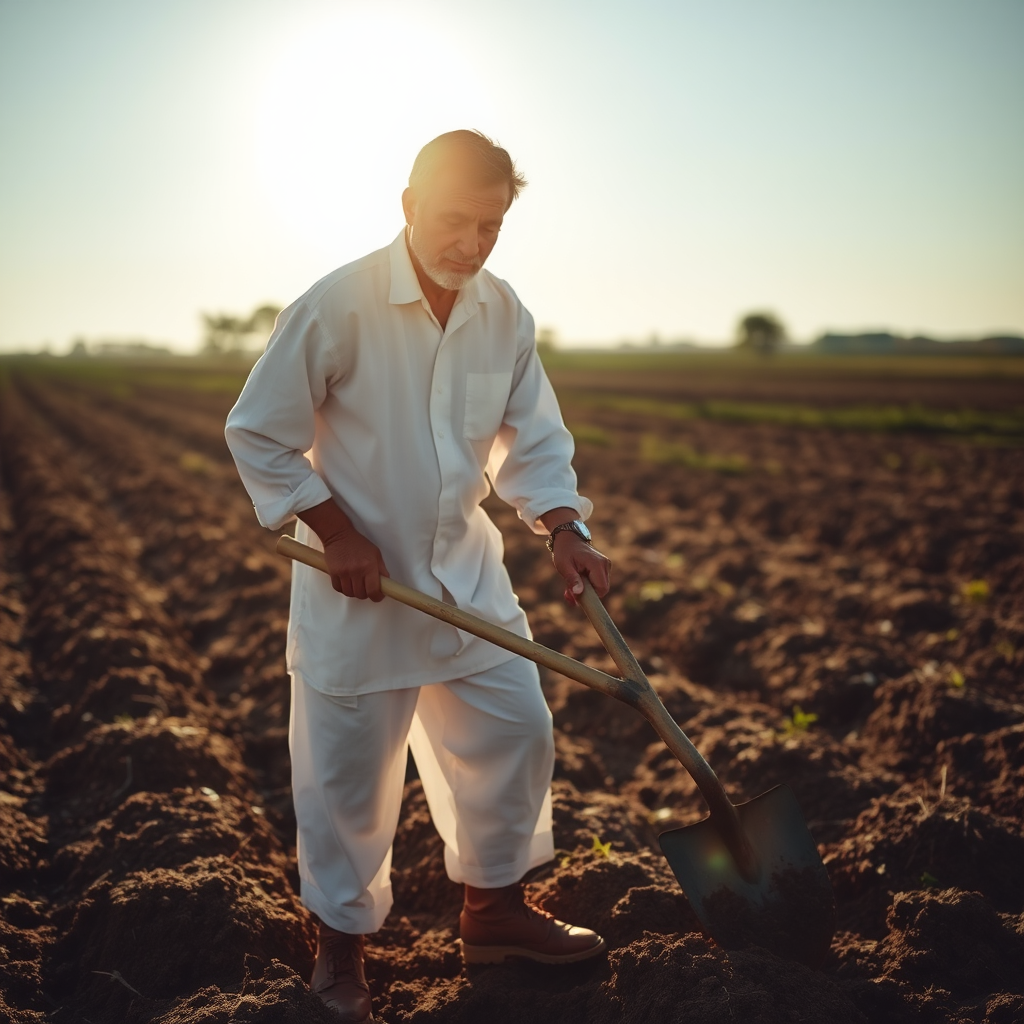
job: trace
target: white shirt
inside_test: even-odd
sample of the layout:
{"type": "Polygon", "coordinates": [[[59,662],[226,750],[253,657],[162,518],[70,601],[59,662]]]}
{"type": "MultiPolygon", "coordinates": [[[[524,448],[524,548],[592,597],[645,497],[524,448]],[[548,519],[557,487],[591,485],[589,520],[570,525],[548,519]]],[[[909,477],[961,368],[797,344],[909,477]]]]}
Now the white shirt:
{"type": "MultiPolygon", "coordinates": [[[[359,530],[379,547],[392,578],[527,636],[530,631],[502,563],[503,540],[480,504],[492,487],[538,535],[546,532],[538,516],[563,505],[588,518],[593,504],[576,493],[572,442],[535,349],[533,319],[507,284],[483,269],[461,291],[443,331],[423,295],[402,232],[391,245],[331,273],[285,310],[226,422],[226,438],[261,525],[277,530],[299,513],[333,497],[359,530]]],[[[287,655],[288,669],[325,694],[350,695],[417,686],[468,676],[509,660],[508,652],[391,600],[376,603],[340,596],[326,575],[297,563],[293,570],[287,655]]],[[[318,537],[300,521],[296,538],[319,549],[318,537]]]]}

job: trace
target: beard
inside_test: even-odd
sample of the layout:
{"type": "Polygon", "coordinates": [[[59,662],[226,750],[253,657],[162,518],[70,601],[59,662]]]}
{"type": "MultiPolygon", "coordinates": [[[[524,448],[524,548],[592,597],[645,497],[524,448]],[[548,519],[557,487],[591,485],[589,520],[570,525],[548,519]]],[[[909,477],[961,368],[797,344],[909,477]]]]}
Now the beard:
{"type": "Polygon", "coordinates": [[[482,267],[482,262],[476,258],[468,263],[457,249],[446,249],[435,257],[423,250],[418,243],[414,231],[409,231],[409,246],[428,278],[440,287],[447,290],[458,291],[476,275],[482,267]],[[442,261],[447,260],[468,265],[469,270],[462,272],[452,270],[444,266],[442,261]]]}

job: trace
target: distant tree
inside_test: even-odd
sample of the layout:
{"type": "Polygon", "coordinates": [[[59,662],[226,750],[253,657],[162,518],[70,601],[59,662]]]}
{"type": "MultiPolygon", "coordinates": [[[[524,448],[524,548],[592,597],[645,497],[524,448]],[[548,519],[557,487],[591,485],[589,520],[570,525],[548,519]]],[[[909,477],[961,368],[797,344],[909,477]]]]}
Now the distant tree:
{"type": "Polygon", "coordinates": [[[209,355],[241,354],[265,343],[273,329],[281,308],[269,303],[256,308],[248,318],[224,314],[201,314],[204,325],[203,352],[209,355]]]}
{"type": "Polygon", "coordinates": [[[553,352],[557,345],[557,335],[554,329],[549,327],[545,327],[538,330],[536,336],[536,345],[538,353],[542,356],[553,352]]]}
{"type": "Polygon", "coordinates": [[[746,315],[738,324],[736,343],[737,347],[766,355],[774,353],[786,338],[785,328],[779,319],[767,312],[757,312],[746,315]]]}
{"type": "Polygon", "coordinates": [[[282,308],[272,304],[265,304],[255,309],[249,319],[250,332],[268,337],[272,332],[282,308]]]}

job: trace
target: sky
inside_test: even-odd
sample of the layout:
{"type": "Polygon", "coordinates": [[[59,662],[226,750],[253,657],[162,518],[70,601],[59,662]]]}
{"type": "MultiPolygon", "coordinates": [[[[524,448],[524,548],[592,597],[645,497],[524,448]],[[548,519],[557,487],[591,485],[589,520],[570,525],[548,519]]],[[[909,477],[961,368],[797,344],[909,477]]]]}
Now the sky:
{"type": "Polygon", "coordinates": [[[882,329],[947,338],[1024,331],[1024,4],[1019,0],[667,0],[422,0],[412,3],[389,0],[0,0],[0,351],[69,347],[73,339],[147,339],[185,352],[199,347],[202,311],[245,314],[265,302],[286,306],[330,270],[391,242],[403,225],[400,199],[415,153],[431,137],[457,127],[478,127],[507,148],[531,183],[509,213],[487,268],[509,282],[542,325],[568,345],[662,338],[724,344],[745,312],[769,309],[799,341],[823,332],[882,329]]]}

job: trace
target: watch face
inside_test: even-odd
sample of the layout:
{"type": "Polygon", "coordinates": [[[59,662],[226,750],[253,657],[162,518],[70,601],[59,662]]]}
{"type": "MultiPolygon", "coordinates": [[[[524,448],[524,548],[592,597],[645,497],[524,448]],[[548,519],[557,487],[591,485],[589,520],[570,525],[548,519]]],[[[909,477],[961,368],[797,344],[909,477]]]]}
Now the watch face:
{"type": "Polygon", "coordinates": [[[590,531],[582,520],[575,520],[574,525],[577,532],[588,542],[592,540],[592,537],[590,531]]]}

